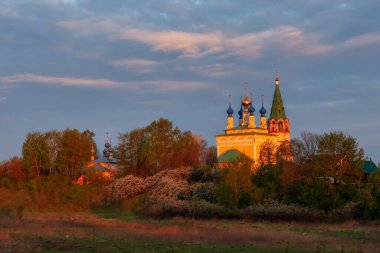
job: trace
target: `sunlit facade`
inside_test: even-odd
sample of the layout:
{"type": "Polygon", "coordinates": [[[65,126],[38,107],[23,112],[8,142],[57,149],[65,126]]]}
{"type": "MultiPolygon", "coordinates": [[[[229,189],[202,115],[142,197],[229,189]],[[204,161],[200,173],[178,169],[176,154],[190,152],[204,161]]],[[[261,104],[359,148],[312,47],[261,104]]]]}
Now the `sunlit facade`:
{"type": "Polygon", "coordinates": [[[239,158],[239,156],[245,156],[252,160],[254,167],[259,164],[261,152],[261,149],[264,143],[271,143],[274,148],[278,148],[282,143],[290,141],[290,123],[286,115],[280,91],[279,82],[279,77],[276,75],[275,84],[275,90],[272,103],[271,113],[269,118],[265,117],[267,112],[262,101],[262,105],[259,111],[261,117],[256,125],[255,109],[253,105],[252,97],[249,98],[247,88],[246,89],[244,97],[242,97],[240,109],[238,113],[238,125],[235,126],[233,114],[234,112],[231,106],[231,100],[227,111],[227,122],[225,132],[224,134],[218,135],[216,137],[217,154],[219,163],[226,163],[239,158]]]}

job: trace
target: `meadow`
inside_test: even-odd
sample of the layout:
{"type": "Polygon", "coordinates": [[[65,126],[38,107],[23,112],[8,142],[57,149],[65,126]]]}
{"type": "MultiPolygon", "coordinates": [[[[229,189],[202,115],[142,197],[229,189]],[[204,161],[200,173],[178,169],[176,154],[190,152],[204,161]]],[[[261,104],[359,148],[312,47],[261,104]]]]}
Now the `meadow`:
{"type": "Polygon", "coordinates": [[[28,212],[22,213],[2,208],[0,212],[0,252],[7,252],[133,252],[260,252],[292,252],[296,253],[309,252],[380,252],[380,226],[375,222],[360,223],[355,221],[334,224],[330,223],[276,222],[254,222],[247,220],[225,220],[221,219],[207,220],[194,220],[190,218],[174,217],[170,219],[157,220],[139,218],[131,212],[123,211],[101,210],[89,212],[28,212]]]}

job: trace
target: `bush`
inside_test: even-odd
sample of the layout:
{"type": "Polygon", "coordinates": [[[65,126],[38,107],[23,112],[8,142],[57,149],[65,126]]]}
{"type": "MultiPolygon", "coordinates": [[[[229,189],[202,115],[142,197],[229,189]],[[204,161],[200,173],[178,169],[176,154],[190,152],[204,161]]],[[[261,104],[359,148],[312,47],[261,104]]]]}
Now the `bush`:
{"type": "Polygon", "coordinates": [[[199,168],[195,167],[191,169],[188,179],[189,183],[200,182],[205,182],[203,183],[210,182],[219,183],[221,179],[221,170],[217,168],[212,168],[205,166],[206,167],[199,168]]]}
{"type": "Polygon", "coordinates": [[[198,199],[203,200],[214,203],[216,202],[215,189],[215,184],[211,183],[198,183],[190,186],[190,193],[191,199],[198,199]]]}
{"type": "Polygon", "coordinates": [[[281,204],[275,201],[270,201],[263,204],[256,205],[250,206],[240,211],[241,217],[250,219],[255,220],[283,221],[318,221],[323,217],[323,213],[312,209],[292,204],[288,205],[281,204]]]}
{"type": "Polygon", "coordinates": [[[153,218],[157,219],[168,218],[175,216],[188,216],[190,212],[189,207],[189,205],[185,201],[163,202],[158,202],[154,203],[154,202],[148,200],[148,201],[144,200],[146,201],[142,201],[141,209],[137,210],[138,214],[143,216],[146,217],[153,218]]]}
{"type": "Polygon", "coordinates": [[[190,204],[192,213],[190,214],[195,218],[207,219],[214,218],[236,218],[238,217],[238,213],[232,210],[213,203],[208,202],[204,200],[201,200],[197,202],[192,201],[190,204]]]}

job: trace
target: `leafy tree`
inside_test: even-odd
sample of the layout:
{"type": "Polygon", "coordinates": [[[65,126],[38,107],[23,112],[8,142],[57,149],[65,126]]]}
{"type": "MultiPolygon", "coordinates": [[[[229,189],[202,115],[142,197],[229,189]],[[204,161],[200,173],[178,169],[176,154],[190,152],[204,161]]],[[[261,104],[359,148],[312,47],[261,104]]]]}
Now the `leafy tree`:
{"type": "Polygon", "coordinates": [[[93,137],[94,137],[94,133],[88,130],[81,132],[76,129],[66,129],[62,134],[60,149],[57,155],[56,162],[58,171],[63,175],[67,176],[74,180],[78,178],[85,164],[90,160],[91,154],[91,149],[94,142],[93,137]]]}
{"type": "Polygon", "coordinates": [[[331,182],[327,181],[322,178],[313,178],[304,181],[298,185],[298,191],[295,197],[298,203],[300,204],[327,212],[336,208],[336,207],[340,206],[339,201],[339,194],[336,189],[331,182]]]}
{"type": "Polygon", "coordinates": [[[26,181],[26,174],[22,166],[22,162],[20,158],[18,157],[13,157],[8,160],[4,161],[0,163],[0,185],[10,188],[17,188],[26,181]]]}
{"type": "Polygon", "coordinates": [[[252,183],[250,179],[251,175],[251,161],[246,160],[242,157],[241,159],[229,164],[223,168],[223,175],[222,180],[216,190],[216,197],[219,203],[227,207],[235,209],[247,206],[252,203],[252,193],[253,187],[252,183]]]}
{"type": "Polygon", "coordinates": [[[129,132],[124,133],[120,135],[118,145],[116,149],[118,157],[127,174],[132,174],[146,177],[154,174],[162,170],[176,168],[183,166],[199,166],[203,143],[203,139],[194,135],[189,131],[182,132],[167,119],[158,119],[146,127],[135,129],[129,132]]]}
{"type": "Polygon", "coordinates": [[[362,182],[362,159],[364,154],[363,149],[359,148],[356,139],[341,132],[330,132],[317,137],[310,134],[302,137],[301,146],[301,151],[296,162],[297,167],[301,169],[298,172],[293,169],[285,170],[285,173],[292,172],[296,179],[290,181],[290,175],[282,176],[283,181],[286,182],[287,200],[291,200],[301,204],[326,211],[326,212],[336,208],[342,207],[347,203],[355,199],[362,182]],[[314,143],[317,138],[317,147],[314,143]]]}
{"type": "Polygon", "coordinates": [[[361,169],[364,155],[364,150],[358,147],[356,139],[341,132],[329,132],[331,133],[324,134],[319,138],[317,154],[313,157],[315,164],[316,170],[319,174],[319,176],[333,180],[334,184],[340,184],[344,185],[353,184],[360,184],[363,174],[361,169]]]}
{"type": "Polygon", "coordinates": [[[276,159],[277,163],[280,163],[286,161],[291,161],[292,159],[292,155],[291,151],[290,142],[288,141],[284,141],[277,147],[276,154],[276,159]]]}
{"type": "Polygon", "coordinates": [[[256,187],[256,191],[261,195],[256,195],[257,201],[261,202],[266,199],[279,199],[281,191],[281,183],[280,176],[282,171],[279,166],[273,165],[267,165],[258,169],[258,170],[252,177],[252,182],[256,187]]]}
{"type": "Polygon", "coordinates": [[[44,134],[44,135],[47,148],[46,150],[47,160],[47,165],[49,169],[49,175],[53,175],[53,170],[56,169],[56,164],[58,153],[60,152],[61,148],[61,143],[62,135],[60,132],[56,131],[49,131],[44,134]]]}
{"type": "Polygon", "coordinates": [[[28,177],[32,178],[41,175],[41,173],[46,172],[45,170],[49,167],[48,164],[49,159],[48,154],[48,146],[44,134],[37,132],[32,132],[27,135],[22,147],[23,165],[27,172],[28,177]]]}

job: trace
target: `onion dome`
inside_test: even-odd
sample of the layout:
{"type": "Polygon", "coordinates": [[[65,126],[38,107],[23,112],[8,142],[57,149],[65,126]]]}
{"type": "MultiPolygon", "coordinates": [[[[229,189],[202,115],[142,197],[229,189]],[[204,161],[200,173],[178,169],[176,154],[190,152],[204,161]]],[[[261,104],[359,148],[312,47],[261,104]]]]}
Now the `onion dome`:
{"type": "Polygon", "coordinates": [[[252,104],[251,104],[248,109],[249,112],[251,116],[253,116],[255,111],[255,109],[252,104]]]}
{"type": "Polygon", "coordinates": [[[241,107],[238,113],[240,119],[242,119],[243,111],[243,107],[241,104],[241,107]]]}
{"type": "Polygon", "coordinates": [[[266,110],[263,105],[262,106],[259,112],[260,112],[260,113],[263,118],[264,116],[265,118],[266,110]]]}
{"type": "Polygon", "coordinates": [[[231,106],[231,105],[230,103],[229,107],[226,112],[227,112],[228,116],[228,117],[232,117],[232,116],[234,112],[231,106]]]}
{"type": "Polygon", "coordinates": [[[251,105],[251,102],[246,96],[243,101],[242,99],[242,105],[246,108],[251,105]]]}

